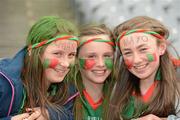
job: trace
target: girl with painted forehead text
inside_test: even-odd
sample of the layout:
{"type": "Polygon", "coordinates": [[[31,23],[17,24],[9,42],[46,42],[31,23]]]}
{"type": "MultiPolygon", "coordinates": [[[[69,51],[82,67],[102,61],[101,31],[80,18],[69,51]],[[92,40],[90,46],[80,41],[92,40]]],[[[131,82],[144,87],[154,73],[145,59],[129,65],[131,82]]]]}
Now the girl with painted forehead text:
{"type": "Polygon", "coordinates": [[[68,21],[55,16],[48,16],[42,18],[33,25],[29,32],[27,39],[26,47],[19,52],[13,59],[5,59],[0,62],[0,94],[0,119],[5,120],[9,119],[14,120],[20,120],[25,119],[32,120],[36,119],[37,120],[43,119],[60,120],[58,119],[68,120],[72,119],[72,113],[68,104],[71,104],[66,101],[70,93],[67,84],[68,73],[70,72],[71,67],[74,63],[78,44],[78,37],[77,39],[78,32],[77,28],[72,23],[68,21]]]}
{"type": "Polygon", "coordinates": [[[179,108],[180,109],[179,103],[180,95],[179,85],[177,80],[176,75],[175,67],[171,59],[171,56],[167,49],[167,41],[169,33],[166,27],[159,22],[159,21],[149,17],[144,16],[140,16],[131,19],[119,25],[115,28],[114,33],[116,39],[116,43],[119,49],[122,56],[117,57],[121,60],[117,60],[117,70],[118,72],[117,77],[117,81],[111,101],[110,105],[109,116],[108,120],[123,119],[131,119],[138,118],[138,120],[150,120],[173,119],[173,120],[180,116],[179,108]]]}

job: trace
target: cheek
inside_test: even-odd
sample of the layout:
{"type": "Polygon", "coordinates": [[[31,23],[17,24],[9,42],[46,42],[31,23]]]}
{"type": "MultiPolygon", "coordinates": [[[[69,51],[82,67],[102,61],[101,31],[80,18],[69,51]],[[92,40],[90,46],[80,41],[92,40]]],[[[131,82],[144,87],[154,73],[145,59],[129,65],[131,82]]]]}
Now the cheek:
{"type": "Polygon", "coordinates": [[[157,54],[155,53],[148,53],[146,56],[148,61],[151,62],[156,62],[157,60],[157,54]]]}
{"type": "Polygon", "coordinates": [[[59,61],[58,59],[54,58],[52,59],[44,59],[43,64],[44,68],[54,68],[58,65],[59,61]]]}
{"type": "Polygon", "coordinates": [[[113,59],[109,58],[106,58],[104,62],[105,62],[106,67],[110,70],[114,69],[113,68],[113,59]]]}
{"type": "Polygon", "coordinates": [[[126,58],[124,58],[125,65],[126,65],[128,69],[131,69],[133,66],[133,60],[126,58]]]}
{"type": "Polygon", "coordinates": [[[88,70],[92,69],[95,64],[95,60],[91,59],[93,60],[87,59],[79,59],[80,67],[81,68],[87,70],[88,70]]]}

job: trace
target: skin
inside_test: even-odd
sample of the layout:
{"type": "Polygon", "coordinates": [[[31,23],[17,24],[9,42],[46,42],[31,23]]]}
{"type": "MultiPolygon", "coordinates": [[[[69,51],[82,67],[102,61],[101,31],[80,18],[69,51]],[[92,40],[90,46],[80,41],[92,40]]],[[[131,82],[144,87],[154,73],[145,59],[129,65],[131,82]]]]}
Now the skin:
{"type": "MultiPolygon", "coordinates": [[[[163,55],[166,49],[166,44],[164,43],[160,43],[160,45],[157,45],[157,39],[154,37],[150,35],[143,33],[132,33],[132,34],[125,36],[120,40],[120,48],[123,55],[124,60],[130,62],[131,66],[132,67],[127,66],[129,71],[140,79],[140,87],[141,93],[142,95],[146,93],[149,87],[154,83],[154,79],[157,71],[159,67],[160,61],[160,56],[163,55]],[[149,61],[147,55],[148,54],[155,54],[156,59],[152,60],[154,61],[149,61]]],[[[143,117],[137,119],[139,120],[161,120],[161,118],[151,114],[147,115],[143,117]]]]}
{"type": "Polygon", "coordinates": [[[48,59],[50,61],[59,61],[54,63],[56,64],[52,66],[45,69],[44,77],[46,80],[48,85],[50,85],[52,83],[57,83],[62,82],[65,76],[66,76],[70,69],[70,64],[73,64],[75,60],[76,51],[77,47],[77,43],[75,41],[67,40],[61,40],[52,43],[48,45],[43,54],[41,58],[42,62],[43,62],[48,59]]]}
{"type": "MultiPolygon", "coordinates": [[[[111,45],[108,44],[103,42],[91,42],[87,44],[85,44],[82,46],[81,47],[78,56],[78,58],[80,58],[94,60],[95,64],[89,69],[82,69],[80,70],[83,82],[84,85],[86,90],[93,100],[96,102],[103,96],[102,89],[105,81],[108,76],[110,75],[111,71],[111,70],[106,67],[105,63],[105,59],[108,58],[113,58],[114,51],[111,45]]],[[[111,39],[106,35],[98,35],[94,36],[89,36],[81,37],[81,40],[86,40],[94,38],[111,39]]]]}
{"type": "MultiPolygon", "coordinates": [[[[62,82],[65,76],[66,76],[70,69],[70,64],[73,64],[75,60],[77,45],[78,44],[74,41],[68,40],[62,40],[54,42],[53,42],[49,44],[40,58],[42,62],[42,64],[45,60],[49,60],[50,62],[55,61],[59,61],[57,62],[53,62],[55,63],[51,66],[45,68],[44,77],[44,78],[47,82],[47,86],[48,86],[52,83],[57,83],[62,82]]],[[[44,117],[41,113],[41,112],[40,108],[33,108],[34,112],[30,112],[33,110],[30,108],[28,110],[27,108],[27,113],[20,114],[12,117],[11,119],[14,120],[22,120],[26,119],[31,120],[45,120],[48,118],[44,118],[44,117]]],[[[47,114],[49,113],[46,110],[47,114]]]]}

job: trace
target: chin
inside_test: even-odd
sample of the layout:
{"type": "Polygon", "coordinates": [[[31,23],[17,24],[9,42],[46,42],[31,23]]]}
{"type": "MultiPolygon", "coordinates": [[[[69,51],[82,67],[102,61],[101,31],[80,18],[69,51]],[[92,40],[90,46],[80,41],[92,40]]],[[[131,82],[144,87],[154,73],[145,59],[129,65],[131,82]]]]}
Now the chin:
{"type": "Polygon", "coordinates": [[[62,78],[55,79],[51,82],[54,83],[59,83],[63,81],[64,79],[64,77],[62,78]]]}

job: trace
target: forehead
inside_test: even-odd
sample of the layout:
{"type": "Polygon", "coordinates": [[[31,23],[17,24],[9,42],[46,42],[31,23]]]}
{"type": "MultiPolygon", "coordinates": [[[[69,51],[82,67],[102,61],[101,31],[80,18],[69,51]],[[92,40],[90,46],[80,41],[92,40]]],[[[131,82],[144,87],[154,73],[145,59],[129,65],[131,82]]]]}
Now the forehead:
{"type": "Polygon", "coordinates": [[[86,40],[92,39],[95,38],[99,38],[107,40],[110,40],[109,36],[104,34],[100,34],[102,35],[93,35],[80,37],[80,42],[86,40]]]}
{"type": "Polygon", "coordinates": [[[111,52],[110,53],[112,52],[113,54],[113,50],[112,46],[104,42],[89,42],[89,43],[82,46],[81,47],[79,51],[79,55],[82,55],[80,56],[93,53],[94,54],[103,54],[109,52],[107,53],[111,52]]]}
{"type": "Polygon", "coordinates": [[[60,41],[55,41],[51,43],[47,46],[46,50],[56,50],[57,49],[65,51],[70,51],[78,49],[77,48],[77,42],[72,40],[58,40],[60,41]]]}
{"type": "Polygon", "coordinates": [[[135,47],[141,45],[153,46],[157,44],[156,43],[157,39],[153,36],[145,33],[132,33],[132,34],[125,36],[118,42],[120,42],[120,46],[121,48],[130,47],[135,47]]]}

